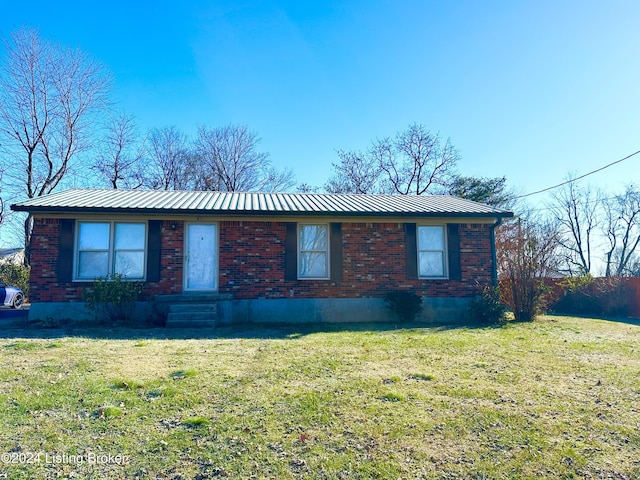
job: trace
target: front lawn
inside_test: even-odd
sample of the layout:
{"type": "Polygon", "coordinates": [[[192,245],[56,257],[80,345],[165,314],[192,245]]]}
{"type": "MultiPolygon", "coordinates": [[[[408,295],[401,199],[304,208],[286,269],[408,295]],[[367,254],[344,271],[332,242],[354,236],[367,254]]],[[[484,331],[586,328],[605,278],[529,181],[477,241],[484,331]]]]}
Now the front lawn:
{"type": "Polygon", "coordinates": [[[294,327],[203,332],[160,330],[88,330],[71,334],[47,330],[31,332],[5,330],[0,345],[0,478],[158,478],[162,479],[253,478],[389,479],[438,478],[640,478],[640,325],[564,317],[545,317],[533,324],[511,324],[503,328],[395,327],[334,327],[312,331],[294,327]]]}

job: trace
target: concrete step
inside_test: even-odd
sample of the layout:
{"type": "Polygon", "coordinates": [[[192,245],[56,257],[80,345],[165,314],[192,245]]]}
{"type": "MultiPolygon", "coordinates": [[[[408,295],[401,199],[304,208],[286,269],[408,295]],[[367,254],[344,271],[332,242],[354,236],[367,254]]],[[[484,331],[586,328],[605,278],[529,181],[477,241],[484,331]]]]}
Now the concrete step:
{"type": "Polygon", "coordinates": [[[154,300],[158,303],[178,303],[182,304],[187,303],[202,303],[215,302],[234,299],[232,294],[206,293],[196,293],[189,292],[187,293],[164,295],[156,295],[154,300]]]}
{"type": "Polygon", "coordinates": [[[233,296],[229,294],[207,293],[199,293],[189,292],[187,293],[168,295],[156,295],[155,300],[156,304],[163,310],[168,313],[166,327],[189,328],[214,328],[220,313],[220,301],[232,300],[233,296]]]}
{"type": "Polygon", "coordinates": [[[213,302],[211,303],[171,303],[168,305],[170,313],[186,313],[209,312],[217,314],[218,310],[218,302],[213,302]]]}

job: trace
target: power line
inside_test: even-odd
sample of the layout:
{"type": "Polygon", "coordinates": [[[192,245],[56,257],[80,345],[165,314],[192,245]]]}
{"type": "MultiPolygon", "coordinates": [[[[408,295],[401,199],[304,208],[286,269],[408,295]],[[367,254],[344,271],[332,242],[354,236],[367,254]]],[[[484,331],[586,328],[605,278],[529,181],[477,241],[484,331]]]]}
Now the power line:
{"type": "MultiPolygon", "coordinates": [[[[552,205],[547,205],[549,206],[540,207],[532,209],[527,209],[527,213],[534,213],[553,210],[558,208],[552,205]]],[[[598,204],[601,202],[605,202],[609,200],[613,200],[617,197],[613,196],[615,197],[610,197],[596,198],[592,200],[585,203],[586,206],[594,204],[598,204]]]]}
{"type": "Polygon", "coordinates": [[[575,178],[562,182],[562,183],[533,192],[515,197],[517,199],[524,198],[551,190],[565,185],[579,180],[608,168],[614,165],[622,162],[640,153],[640,150],[639,150],[625,157],[610,163],[604,166],[592,171],[575,178]]]}

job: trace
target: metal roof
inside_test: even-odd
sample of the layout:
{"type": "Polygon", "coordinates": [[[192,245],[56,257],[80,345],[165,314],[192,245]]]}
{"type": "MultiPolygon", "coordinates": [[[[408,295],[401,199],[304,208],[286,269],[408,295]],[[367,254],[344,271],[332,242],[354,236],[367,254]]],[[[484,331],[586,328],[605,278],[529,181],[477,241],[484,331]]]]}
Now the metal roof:
{"type": "Polygon", "coordinates": [[[369,216],[426,216],[443,217],[447,216],[468,217],[511,217],[512,213],[475,202],[454,197],[441,195],[416,196],[392,195],[318,194],[294,193],[256,193],[188,191],[124,190],[73,189],[32,199],[11,205],[11,210],[35,213],[53,212],[60,213],[127,213],[150,214],[201,214],[250,215],[369,216]]]}

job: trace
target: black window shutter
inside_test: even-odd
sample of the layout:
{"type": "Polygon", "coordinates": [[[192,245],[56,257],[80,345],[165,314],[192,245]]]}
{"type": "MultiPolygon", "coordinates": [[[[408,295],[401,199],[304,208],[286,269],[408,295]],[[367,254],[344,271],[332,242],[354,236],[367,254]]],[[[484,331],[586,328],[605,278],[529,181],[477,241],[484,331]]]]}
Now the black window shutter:
{"type": "Polygon", "coordinates": [[[297,280],[297,223],[293,222],[287,222],[285,225],[285,253],[284,257],[285,265],[285,280],[297,280]]]}
{"type": "Polygon", "coordinates": [[[162,220],[150,220],[148,223],[147,248],[147,273],[146,278],[147,282],[158,282],[160,279],[161,257],[161,236],[162,220]]]}
{"type": "Polygon", "coordinates": [[[343,278],[342,230],[342,223],[330,223],[330,272],[331,280],[335,282],[342,282],[343,278]]]}
{"type": "Polygon", "coordinates": [[[60,219],[59,242],[59,249],[57,269],[57,278],[59,283],[70,282],[73,280],[74,239],[75,220],[73,219],[60,219]]]}
{"type": "Polygon", "coordinates": [[[418,277],[417,238],[416,237],[416,223],[405,223],[404,226],[405,235],[406,271],[406,277],[410,280],[419,278],[418,277]]]}
{"type": "Polygon", "coordinates": [[[447,242],[449,262],[449,279],[458,281],[462,279],[461,268],[460,236],[459,235],[459,224],[447,224],[447,242]]]}

